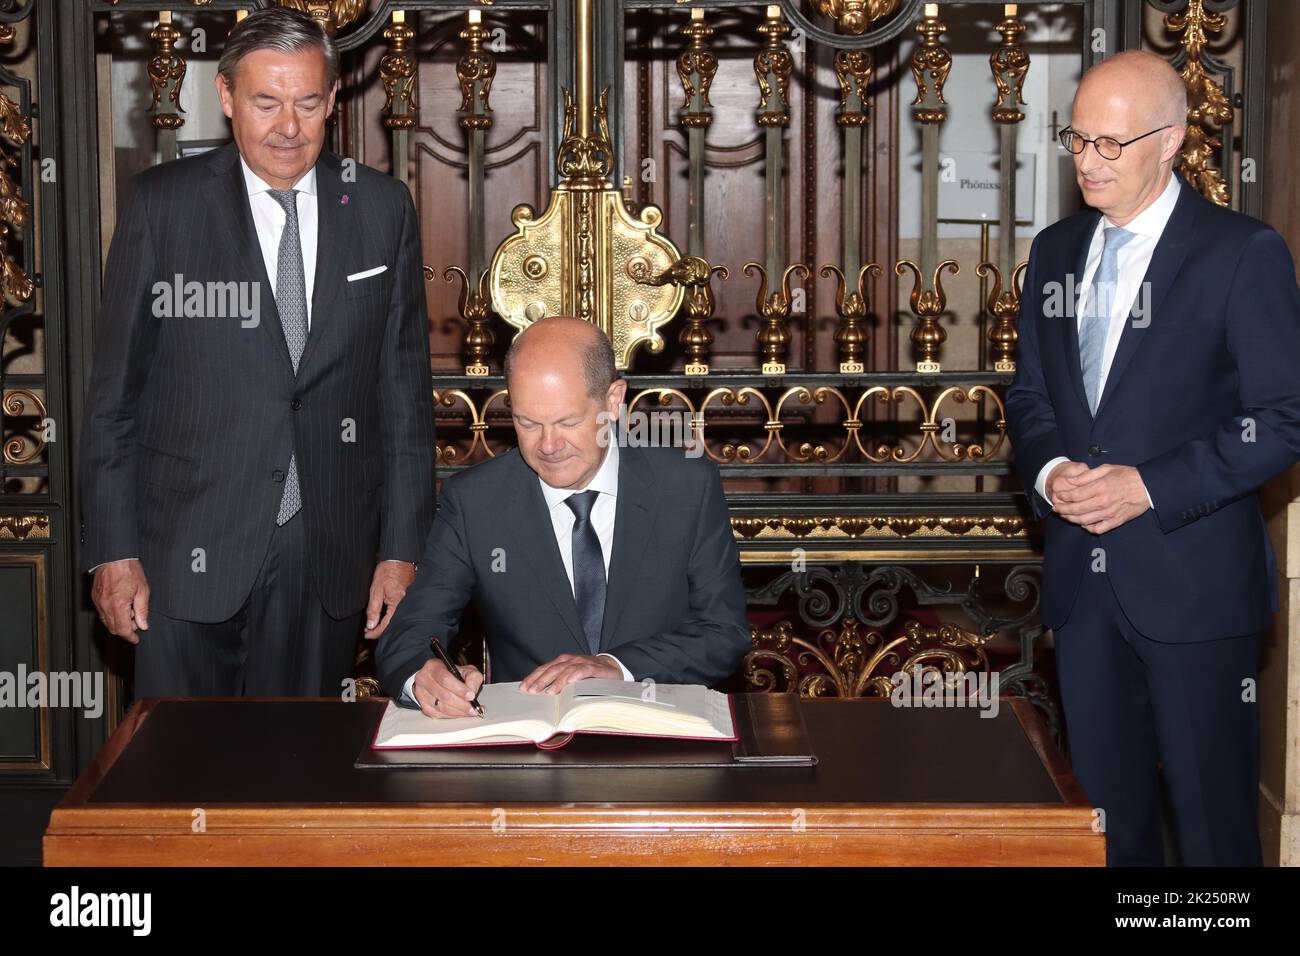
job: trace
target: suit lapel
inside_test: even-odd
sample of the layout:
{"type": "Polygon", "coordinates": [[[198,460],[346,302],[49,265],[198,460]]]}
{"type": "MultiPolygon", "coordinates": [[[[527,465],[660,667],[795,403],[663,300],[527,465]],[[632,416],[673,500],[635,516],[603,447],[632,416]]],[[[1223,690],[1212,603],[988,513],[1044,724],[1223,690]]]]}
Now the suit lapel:
{"type": "Polygon", "coordinates": [[[1066,304],[1065,318],[1063,322],[1065,356],[1070,378],[1080,402],[1086,410],[1088,405],[1082,374],[1079,341],[1077,308],[1090,246],[1100,214],[1093,210],[1091,215],[1082,217],[1081,225],[1071,244],[1075,251],[1073,270],[1062,285],[1065,292],[1070,298],[1066,304]]]}
{"type": "Polygon", "coordinates": [[[659,501],[649,480],[639,448],[621,446],[619,450],[618,487],[614,535],[607,586],[605,608],[599,649],[605,650],[631,595],[635,592],[641,569],[654,530],[659,501]]]}
{"type": "MultiPolygon", "coordinates": [[[[1158,241],[1132,310],[1121,331],[1121,336],[1098,403],[1097,416],[1101,415],[1107,406],[1107,400],[1116,390],[1118,381],[1135,352],[1143,341],[1161,306],[1165,301],[1191,246],[1191,237],[1194,233],[1200,196],[1183,180],[1178,200],[1158,241]],[[1144,309],[1146,313],[1139,324],[1134,312],[1144,309]],[[1143,288],[1151,289],[1147,301],[1143,303],[1143,288]]],[[[1178,317],[1173,312],[1163,316],[1162,321],[1173,321],[1178,317]]]]}
{"type": "Polygon", "coordinates": [[[203,186],[209,197],[209,208],[219,223],[228,245],[239,264],[241,277],[248,281],[257,281],[259,291],[259,324],[283,359],[286,368],[292,376],[293,369],[250,209],[248,195],[237,147],[233,142],[213,152],[209,167],[209,177],[203,186]]]}
{"type": "Polygon", "coordinates": [[[344,202],[345,194],[351,201],[341,177],[341,166],[335,154],[322,151],[316,165],[318,224],[310,329],[299,364],[299,374],[305,368],[322,337],[337,318],[334,311],[342,296],[346,251],[355,237],[351,202],[344,202]]]}
{"type": "Polygon", "coordinates": [[[533,570],[539,587],[545,593],[569,631],[581,654],[589,653],[585,636],[579,618],[571,584],[565,571],[550,517],[537,475],[527,465],[517,451],[510,452],[516,456],[517,483],[520,491],[513,498],[513,518],[508,526],[516,529],[516,541],[527,567],[533,570]]]}

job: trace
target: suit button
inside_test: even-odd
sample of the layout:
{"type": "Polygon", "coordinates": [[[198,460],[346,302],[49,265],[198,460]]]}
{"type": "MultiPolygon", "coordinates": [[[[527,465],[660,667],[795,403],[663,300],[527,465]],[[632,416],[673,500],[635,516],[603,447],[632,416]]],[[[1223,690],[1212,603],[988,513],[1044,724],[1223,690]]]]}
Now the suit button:
{"type": "Polygon", "coordinates": [[[295,411],[300,410],[302,406],[302,400],[295,398],[291,403],[291,409],[295,411]]]}
{"type": "Polygon", "coordinates": [[[272,477],[273,481],[278,483],[283,481],[285,476],[285,472],[281,470],[277,469],[272,472],[272,477]]]}
{"type": "Polygon", "coordinates": [[[1089,456],[1095,457],[1102,454],[1102,449],[1100,445],[1094,444],[1089,446],[1088,451],[1089,456]]]}

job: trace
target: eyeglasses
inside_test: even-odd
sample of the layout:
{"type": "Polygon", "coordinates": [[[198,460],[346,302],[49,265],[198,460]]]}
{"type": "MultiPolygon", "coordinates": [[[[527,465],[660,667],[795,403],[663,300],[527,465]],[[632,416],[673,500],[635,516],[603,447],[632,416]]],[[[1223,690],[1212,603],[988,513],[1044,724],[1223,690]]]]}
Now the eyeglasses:
{"type": "Polygon", "coordinates": [[[1088,143],[1092,143],[1100,156],[1108,160],[1115,160],[1119,158],[1123,147],[1168,128],[1170,124],[1163,126],[1123,142],[1118,141],[1112,137],[1104,136],[1093,139],[1086,138],[1068,126],[1061,130],[1058,137],[1062,146],[1073,154],[1081,154],[1088,143]]]}

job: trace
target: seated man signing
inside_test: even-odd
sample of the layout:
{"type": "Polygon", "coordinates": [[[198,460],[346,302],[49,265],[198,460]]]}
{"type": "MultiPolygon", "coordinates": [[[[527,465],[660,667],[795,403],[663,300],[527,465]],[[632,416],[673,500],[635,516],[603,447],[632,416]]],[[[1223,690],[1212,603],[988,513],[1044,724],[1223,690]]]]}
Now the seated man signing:
{"type": "Polygon", "coordinates": [[[735,672],[750,644],[739,558],[716,465],[705,457],[688,458],[681,449],[621,447],[607,420],[617,421],[627,383],[617,375],[610,341],[598,327],[576,318],[550,317],[527,327],[513,342],[504,364],[518,448],[443,480],[437,515],[415,578],[376,648],[379,677],[390,696],[433,717],[465,717],[484,676],[474,667],[460,668],[467,683],[460,683],[430,651],[431,635],[447,646],[457,630],[462,609],[472,597],[482,613],[494,679],[519,682],[527,692],[558,694],[568,684],[588,677],[709,685],[735,672]]]}

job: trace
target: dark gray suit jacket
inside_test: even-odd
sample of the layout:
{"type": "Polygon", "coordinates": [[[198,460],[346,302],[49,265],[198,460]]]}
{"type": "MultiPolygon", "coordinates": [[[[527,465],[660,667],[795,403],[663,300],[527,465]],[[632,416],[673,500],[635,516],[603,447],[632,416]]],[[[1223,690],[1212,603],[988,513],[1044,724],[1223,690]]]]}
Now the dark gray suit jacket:
{"type": "MultiPolygon", "coordinates": [[[[415,580],[396,611],[377,648],[378,673],[388,694],[397,699],[407,678],[432,657],[428,639],[434,634],[447,643],[457,632],[461,610],[473,597],[485,624],[493,681],[516,681],[559,654],[590,654],[538,479],[516,449],[443,480],[436,519],[415,580]]],[[[739,560],[717,466],[706,458],[690,459],[675,449],[620,447],[614,534],[600,652],[614,654],[637,680],[649,678],[662,683],[714,683],[736,671],[750,645],[739,560]]]]}
{"type": "Polygon", "coordinates": [[[209,623],[234,616],[248,595],[269,545],[292,449],[300,481],[312,577],[325,608],[338,618],[363,608],[377,557],[417,561],[434,513],[434,457],[426,310],[418,223],[408,189],[398,181],[358,163],[346,182],[340,157],[323,151],[317,165],[319,224],[310,331],[295,377],[254,226],[237,150],[233,143],[210,153],[153,167],[138,176],[115,231],[108,260],[85,421],[82,429],[83,567],[139,556],[151,588],[151,606],[168,616],[209,623]],[[256,327],[236,317],[157,315],[155,283],[174,284],[177,274],[186,282],[257,283],[260,300],[256,327]],[[345,277],[383,265],[386,271],[350,282],[345,277]]]}

